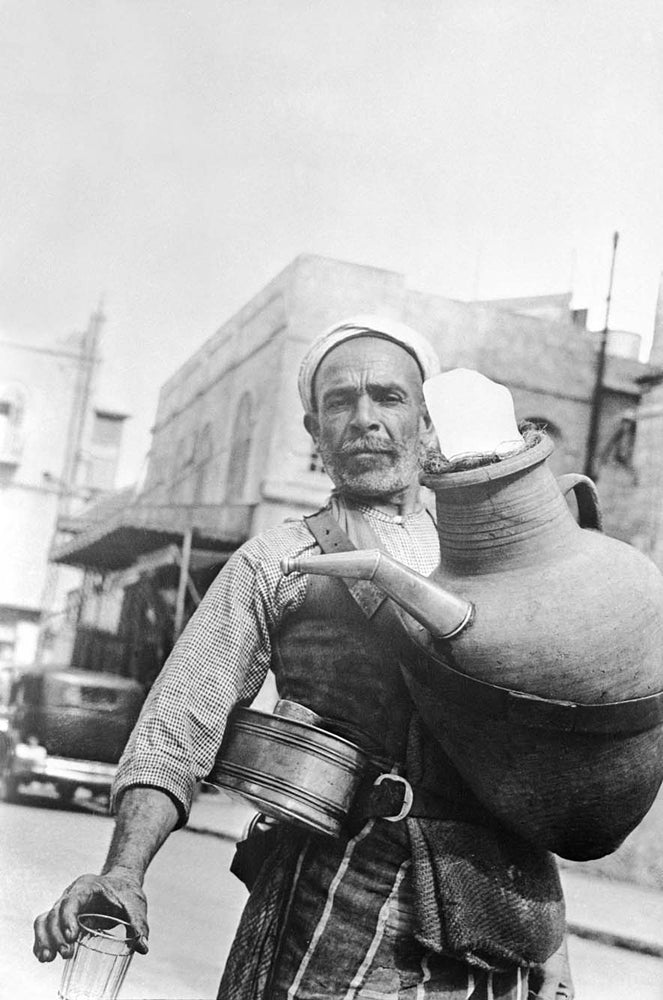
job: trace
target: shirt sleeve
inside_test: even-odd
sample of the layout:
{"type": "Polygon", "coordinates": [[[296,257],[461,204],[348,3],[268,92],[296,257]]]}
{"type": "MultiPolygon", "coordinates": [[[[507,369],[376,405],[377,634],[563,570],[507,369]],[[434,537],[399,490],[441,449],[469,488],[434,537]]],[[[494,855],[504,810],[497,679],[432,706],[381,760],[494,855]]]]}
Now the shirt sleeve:
{"type": "Polygon", "coordinates": [[[282,577],[280,570],[280,558],[311,546],[312,538],[303,524],[298,532],[279,530],[251,540],[234,554],[212,584],[174,648],[150,692],[121,760],[113,786],[111,806],[114,810],[122,793],[131,786],[156,787],[170,795],[177,805],[183,824],[188,816],[196,783],[210,772],[222,740],[230,710],[237,702],[250,703],[258,692],[270,667],[272,648],[271,637],[285,612],[298,608],[306,595],[303,576],[282,577]]]}

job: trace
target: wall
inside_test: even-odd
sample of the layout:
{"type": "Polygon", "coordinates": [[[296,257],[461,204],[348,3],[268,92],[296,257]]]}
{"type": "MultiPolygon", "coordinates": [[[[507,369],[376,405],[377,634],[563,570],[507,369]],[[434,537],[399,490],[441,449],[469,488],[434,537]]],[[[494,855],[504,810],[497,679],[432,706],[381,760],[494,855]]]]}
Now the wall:
{"type": "Polygon", "coordinates": [[[286,322],[281,279],[277,278],[213,336],[161,389],[143,496],[153,503],[254,503],[259,499],[261,472],[269,447],[278,379],[281,345],[286,322]],[[237,426],[237,415],[241,406],[249,427],[237,426]],[[238,434],[246,446],[246,463],[241,459],[238,434]],[[234,473],[229,476],[231,460],[234,473]]]}
{"type": "MultiPolygon", "coordinates": [[[[403,320],[428,336],[437,348],[444,368],[471,367],[509,386],[520,418],[534,418],[549,425],[557,446],[550,463],[554,472],[583,471],[599,338],[573,323],[565,311],[569,296],[546,297],[541,308],[537,298],[504,303],[464,303],[410,289],[399,273],[310,255],[300,255],[215,332],[161,388],[145,480],[138,499],[148,505],[164,505],[163,517],[170,517],[170,505],[186,505],[220,524],[233,505],[248,505],[252,508],[251,535],[320,506],[329,494],[331,482],[312,457],[312,443],[304,428],[296,381],[301,359],[309,343],[330,324],[357,314],[377,313],[403,320]]],[[[643,409],[638,444],[647,474],[636,488],[632,469],[610,462],[601,469],[600,489],[609,530],[663,556],[651,510],[659,511],[663,477],[662,457],[652,461],[661,427],[655,409],[648,418],[643,409]]],[[[608,358],[599,447],[601,452],[625,413],[638,405],[640,390],[637,380],[646,367],[632,360],[608,358]]],[[[159,585],[159,574],[175,569],[132,566],[132,585],[122,573],[98,592],[114,602],[115,619],[124,589],[138,583],[159,585]]],[[[219,563],[212,555],[200,587],[207,586],[219,563]]],[[[114,624],[106,622],[104,636],[118,638],[114,624]]],[[[129,602],[121,606],[124,619],[131,618],[129,602]]],[[[107,669],[118,669],[114,652],[107,669]]]]}
{"type": "MultiPolygon", "coordinates": [[[[97,312],[84,334],[74,334],[52,348],[6,340],[0,342],[0,565],[0,658],[23,666],[35,661],[39,643],[64,622],[67,593],[80,585],[81,571],[47,563],[59,516],[81,512],[87,499],[100,485],[112,487],[111,474],[115,469],[122,436],[119,429],[113,443],[93,440],[95,375],[98,368],[97,335],[104,318],[97,312]],[[72,488],[65,489],[68,477],[72,488]],[[17,401],[21,403],[17,420],[17,401]]],[[[41,651],[48,655],[48,641],[41,651]]]]}
{"type": "MultiPolygon", "coordinates": [[[[252,531],[259,531],[288,516],[317,507],[329,492],[330,482],[322,472],[311,468],[311,442],[304,429],[296,382],[300,360],[310,341],[331,323],[355,314],[377,313],[401,319],[428,335],[438,349],[444,367],[473,367],[510,386],[519,418],[537,417],[557,430],[553,469],[558,473],[583,470],[598,339],[569,320],[554,319],[569,296],[555,296],[555,314],[548,308],[537,312],[537,300],[525,300],[530,314],[509,312],[509,303],[464,303],[409,289],[402,274],[311,255],[300,255],[212,336],[166,384],[161,391],[145,491],[151,500],[190,503],[202,499],[196,487],[202,467],[196,460],[196,448],[206,424],[209,428],[203,501],[214,504],[242,500],[255,505],[252,531]],[[247,392],[251,400],[251,438],[246,440],[247,461],[245,483],[239,493],[232,479],[238,468],[232,457],[236,414],[247,392]]],[[[637,404],[639,390],[634,380],[645,366],[612,358],[608,367],[599,449],[604,446],[625,409],[637,404]]]]}
{"type": "MultiPolygon", "coordinates": [[[[18,391],[23,401],[23,414],[16,434],[20,444],[11,463],[5,460],[0,465],[0,606],[6,637],[12,627],[15,631],[14,649],[10,649],[8,640],[4,645],[5,659],[24,664],[33,661],[36,650],[39,618],[48,575],[47,559],[58,509],[59,481],[64,467],[71,409],[78,373],[78,359],[75,353],[76,344],[65,344],[60,352],[32,349],[26,344],[3,341],[0,345],[0,400],[18,391]]],[[[72,570],[67,576],[77,582],[79,574],[72,570]]]]}

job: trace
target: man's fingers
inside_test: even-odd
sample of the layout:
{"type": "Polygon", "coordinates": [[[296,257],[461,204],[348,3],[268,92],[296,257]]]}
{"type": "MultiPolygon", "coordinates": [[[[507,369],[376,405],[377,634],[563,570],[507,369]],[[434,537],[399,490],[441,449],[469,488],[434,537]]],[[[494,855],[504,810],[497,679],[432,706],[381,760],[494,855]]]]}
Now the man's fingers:
{"type": "Polygon", "coordinates": [[[71,943],[75,942],[79,932],[79,928],[77,918],[79,913],[84,912],[87,907],[87,899],[81,900],[75,897],[68,897],[63,899],[60,909],[59,924],[61,931],[64,940],[71,943]]]}
{"type": "Polygon", "coordinates": [[[33,948],[33,952],[40,961],[45,962],[52,961],[58,953],[67,955],[70,946],[61,933],[59,921],[59,902],[49,911],[38,916],[34,923],[35,938],[33,948]]]}
{"type": "Polygon", "coordinates": [[[148,941],[146,935],[139,935],[134,944],[134,950],[141,954],[147,954],[149,950],[148,941]]]}
{"type": "Polygon", "coordinates": [[[129,890],[123,897],[123,906],[128,920],[138,937],[134,945],[135,950],[142,954],[146,954],[148,950],[149,929],[147,919],[147,903],[142,893],[134,890],[129,890]]]}
{"type": "Polygon", "coordinates": [[[49,962],[53,960],[57,951],[53,946],[48,935],[46,928],[46,923],[47,913],[42,913],[34,921],[35,940],[34,938],[33,952],[40,962],[49,962]]]}
{"type": "Polygon", "coordinates": [[[142,953],[147,953],[147,939],[149,935],[147,920],[147,904],[142,891],[129,884],[110,877],[87,877],[85,882],[80,880],[72,885],[62,900],[60,926],[66,939],[74,940],[78,933],[77,916],[90,907],[96,912],[127,919],[138,936],[134,949],[142,953]],[[73,931],[73,937],[68,937],[73,931]]]}
{"type": "Polygon", "coordinates": [[[46,917],[46,930],[51,950],[55,950],[61,954],[68,949],[69,942],[65,939],[60,922],[60,918],[61,900],[49,912],[46,917]]]}
{"type": "Polygon", "coordinates": [[[137,935],[134,945],[136,951],[145,954],[148,950],[147,902],[137,881],[117,876],[105,876],[83,875],[74,881],[49,911],[38,916],[34,923],[35,937],[33,951],[40,962],[51,962],[58,953],[65,959],[71,956],[79,932],[78,916],[85,912],[94,912],[127,919],[137,935]]]}
{"type": "Polygon", "coordinates": [[[561,982],[555,981],[547,977],[544,982],[535,990],[530,989],[528,993],[528,1000],[564,1000],[564,998],[571,1000],[573,993],[567,991],[568,988],[561,982]]]}
{"type": "Polygon", "coordinates": [[[59,924],[63,938],[69,942],[75,942],[79,932],[78,915],[91,910],[105,912],[103,905],[98,905],[99,893],[94,885],[90,885],[88,881],[79,880],[68,889],[54,909],[59,908],[59,924]]]}
{"type": "Polygon", "coordinates": [[[34,923],[35,940],[33,947],[34,954],[41,961],[52,961],[57,953],[66,958],[73,952],[73,945],[78,935],[77,915],[85,909],[93,895],[90,885],[90,876],[84,876],[74,882],[56,902],[50,910],[38,916],[34,923]]]}

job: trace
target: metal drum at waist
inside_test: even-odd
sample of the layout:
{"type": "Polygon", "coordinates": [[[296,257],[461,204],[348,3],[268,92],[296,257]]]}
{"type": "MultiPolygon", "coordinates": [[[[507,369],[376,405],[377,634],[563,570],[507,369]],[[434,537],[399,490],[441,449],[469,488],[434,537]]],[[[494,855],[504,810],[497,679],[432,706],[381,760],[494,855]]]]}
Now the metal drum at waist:
{"type": "Polygon", "coordinates": [[[269,816],[289,821],[325,834],[338,835],[368,761],[367,755],[356,745],[319,727],[299,720],[239,707],[233,712],[221,747],[207,782],[239,794],[269,816]]]}

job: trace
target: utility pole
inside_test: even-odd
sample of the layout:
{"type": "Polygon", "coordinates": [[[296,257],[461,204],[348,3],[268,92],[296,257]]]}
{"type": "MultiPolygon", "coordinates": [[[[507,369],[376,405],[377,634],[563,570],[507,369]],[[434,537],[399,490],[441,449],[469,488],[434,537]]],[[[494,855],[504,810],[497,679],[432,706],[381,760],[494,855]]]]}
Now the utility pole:
{"type": "MultiPolygon", "coordinates": [[[[52,543],[58,537],[61,519],[72,513],[72,500],[76,494],[77,479],[83,452],[83,443],[90,401],[94,386],[95,370],[99,361],[98,351],[100,335],[105,319],[100,301],[98,308],[91,316],[85,334],[81,337],[80,348],[72,358],[77,362],[69,418],[62,472],[58,480],[58,492],[56,506],[56,516],[52,543]]],[[[40,620],[35,661],[38,665],[43,661],[46,647],[46,637],[57,596],[60,567],[49,560],[42,595],[40,620]]],[[[67,351],[66,357],[73,356],[67,351]]]]}
{"type": "Polygon", "coordinates": [[[596,362],[595,379],[591,403],[590,420],[586,449],[585,468],[585,475],[597,482],[599,470],[597,454],[606,361],[610,313],[616,256],[619,239],[619,232],[615,231],[613,235],[613,243],[608,290],[606,300],[605,320],[596,362]]]}
{"type": "Polygon", "coordinates": [[[71,499],[76,488],[83,451],[83,441],[96,367],[99,360],[98,348],[101,331],[105,320],[101,301],[96,311],[91,315],[87,329],[82,339],[74,394],[72,400],[65,458],[61,477],[62,489],[59,500],[58,516],[70,514],[71,499]]]}

